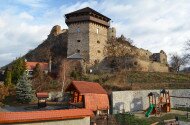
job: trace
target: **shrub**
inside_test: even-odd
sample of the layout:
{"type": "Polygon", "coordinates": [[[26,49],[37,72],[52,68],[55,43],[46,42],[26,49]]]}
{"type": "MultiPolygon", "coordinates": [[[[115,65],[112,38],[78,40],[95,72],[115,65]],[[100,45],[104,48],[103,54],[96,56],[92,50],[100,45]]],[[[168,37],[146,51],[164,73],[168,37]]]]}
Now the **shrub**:
{"type": "Polygon", "coordinates": [[[136,118],[133,114],[127,113],[123,114],[117,114],[115,115],[116,119],[119,123],[121,125],[149,125],[149,123],[143,119],[136,118]]]}
{"type": "Polygon", "coordinates": [[[5,85],[0,85],[0,102],[2,102],[5,98],[6,97],[9,95],[8,87],[4,86],[5,85]]]}

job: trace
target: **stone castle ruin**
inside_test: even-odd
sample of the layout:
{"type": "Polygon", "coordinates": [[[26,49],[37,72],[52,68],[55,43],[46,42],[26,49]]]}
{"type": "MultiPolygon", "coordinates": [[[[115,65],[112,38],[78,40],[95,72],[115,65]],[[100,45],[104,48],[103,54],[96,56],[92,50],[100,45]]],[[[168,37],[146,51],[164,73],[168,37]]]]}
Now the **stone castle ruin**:
{"type": "MultiPolygon", "coordinates": [[[[57,25],[53,27],[48,38],[49,39],[53,38],[55,36],[62,34],[67,34],[67,43],[65,43],[67,46],[67,57],[72,57],[76,56],[76,55],[81,57],[85,63],[87,68],[91,68],[95,65],[103,63],[102,67],[98,69],[109,69],[109,62],[105,61],[109,54],[105,50],[105,46],[107,46],[109,40],[111,39],[115,39],[116,37],[116,30],[114,27],[110,27],[110,21],[111,19],[92,9],[88,7],[69,13],[65,15],[65,23],[67,24],[68,28],[69,29],[64,29],[62,30],[60,26],[57,25]]],[[[151,53],[150,51],[135,47],[136,46],[123,46],[124,52],[127,55],[122,57],[125,61],[124,63],[125,67],[129,70],[147,71],[154,72],[168,72],[169,70],[168,68],[167,57],[166,53],[162,50],[158,53],[151,53]],[[134,56],[126,56],[129,55],[131,54],[134,56]]],[[[116,56],[115,59],[119,59],[116,56]]],[[[120,49],[117,50],[120,51],[120,49]]]]}

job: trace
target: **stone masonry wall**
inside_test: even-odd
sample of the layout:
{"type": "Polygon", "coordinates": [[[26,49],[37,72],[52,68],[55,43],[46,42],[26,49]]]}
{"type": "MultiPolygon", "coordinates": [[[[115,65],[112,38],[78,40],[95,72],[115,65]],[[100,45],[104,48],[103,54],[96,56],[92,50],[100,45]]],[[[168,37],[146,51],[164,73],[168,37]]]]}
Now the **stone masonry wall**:
{"type": "Polygon", "coordinates": [[[71,24],[67,27],[69,27],[68,32],[68,45],[67,56],[69,56],[77,52],[77,50],[80,50],[80,52],[84,59],[91,65],[93,65],[96,61],[97,63],[104,59],[105,55],[104,50],[105,44],[106,46],[107,38],[108,28],[105,27],[92,22],[88,23],[89,22],[85,22],[83,23],[77,23],[71,24]],[[80,42],[77,41],[81,40],[80,41],[80,42]]]}
{"type": "Polygon", "coordinates": [[[130,58],[126,60],[126,62],[127,64],[125,65],[132,66],[128,68],[132,68],[132,70],[140,71],[144,71],[148,72],[146,71],[153,72],[168,72],[169,70],[167,65],[166,64],[162,64],[157,62],[151,61],[142,60],[137,58],[130,58]]]}
{"type": "MultiPolygon", "coordinates": [[[[116,114],[123,111],[128,112],[139,111],[147,109],[149,105],[148,94],[148,93],[153,92],[161,93],[160,92],[160,90],[139,90],[137,91],[113,91],[111,97],[112,108],[113,114],[116,114]]],[[[171,107],[180,106],[178,105],[190,106],[190,99],[184,98],[175,98],[171,97],[171,107]]],[[[170,95],[175,96],[186,97],[190,97],[190,89],[179,89],[175,90],[169,90],[170,94],[170,95]]]]}
{"type": "Polygon", "coordinates": [[[78,51],[79,49],[81,54],[85,60],[89,60],[89,23],[83,22],[85,23],[74,23],[69,25],[68,32],[68,45],[67,56],[69,56],[75,53],[77,53],[77,49],[78,51]],[[79,39],[80,41],[80,42],[78,41],[79,39]]]}
{"type": "Polygon", "coordinates": [[[90,58],[90,64],[92,64],[92,65],[96,62],[101,62],[105,57],[105,51],[104,51],[106,43],[107,43],[107,38],[108,28],[104,26],[99,25],[94,23],[89,23],[89,46],[90,54],[89,52],[90,58]]]}

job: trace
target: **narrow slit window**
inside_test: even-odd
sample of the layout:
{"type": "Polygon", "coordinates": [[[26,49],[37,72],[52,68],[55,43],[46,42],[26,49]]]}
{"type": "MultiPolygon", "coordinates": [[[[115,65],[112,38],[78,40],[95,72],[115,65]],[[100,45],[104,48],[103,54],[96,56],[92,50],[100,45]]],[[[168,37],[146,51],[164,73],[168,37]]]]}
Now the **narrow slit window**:
{"type": "Polygon", "coordinates": [[[98,35],[99,33],[99,29],[98,27],[96,32],[97,32],[98,35]]]}
{"type": "Polygon", "coordinates": [[[80,51],[81,50],[77,49],[77,53],[80,53],[80,51]]]}
{"type": "Polygon", "coordinates": [[[78,26],[77,30],[78,34],[80,32],[80,28],[78,26]]]}

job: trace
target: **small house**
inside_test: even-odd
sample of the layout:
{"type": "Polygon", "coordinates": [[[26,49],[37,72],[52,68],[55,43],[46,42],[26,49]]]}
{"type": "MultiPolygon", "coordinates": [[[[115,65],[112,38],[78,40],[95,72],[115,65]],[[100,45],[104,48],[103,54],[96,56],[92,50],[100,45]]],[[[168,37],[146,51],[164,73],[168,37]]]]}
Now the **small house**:
{"type": "Polygon", "coordinates": [[[33,77],[33,71],[37,64],[39,64],[42,71],[47,74],[48,73],[50,68],[48,67],[50,67],[48,63],[44,62],[26,62],[26,69],[29,77],[33,77]]]}
{"type": "Polygon", "coordinates": [[[92,110],[95,114],[100,114],[104,112],[106,112],[107,114],[109,107],[109,101],[107,93],[99,83],[92,82],[80,81],[72,81],[70,85],[66,88],[66,92],[70,92],[70,105],[75,107],[76,108],[83,108],[92,110]]]}

